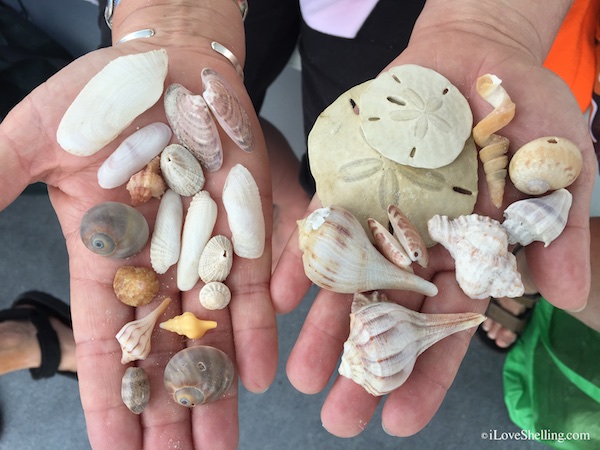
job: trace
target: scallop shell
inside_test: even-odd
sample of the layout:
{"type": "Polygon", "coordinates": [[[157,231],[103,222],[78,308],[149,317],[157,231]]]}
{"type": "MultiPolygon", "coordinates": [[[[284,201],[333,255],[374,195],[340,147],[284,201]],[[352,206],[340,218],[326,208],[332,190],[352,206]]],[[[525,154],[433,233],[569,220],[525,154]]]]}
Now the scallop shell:
{"type": "Polygon", "coordinates": [[[389,232],[387,228],[374,219],[369,218],[368,223],[375,245],[384,256],[391,262],[402,269],[412,271],[411,265],[412,261],[402,246],[394,236],[389,232]]]}
{"type": "Polygon", "coordinates": [[[204,308],[210,310],[218,310],[223,309],[229,305],[231,298],[231,293],[229,288],[221,282],[214,281],[208,283],[200,289],[199,297],[199,301],[204,308]]]}
{"type": "Polygon", "coordinates": [[[164,312],[171,301],[171,298],[165,298],[160,305],[146,316],[140,319],[130,322],[123,326],[121,330],[117,333],[116,338],[121,346],[122,354],[121,364],[126,364],[132,361],[145,359],[149,353],[151,348],[151,335],[154,327],[160,315],[164,312]]]}
{"type": "Polygon", "coordinates": [[[209,172],[214,172],[221,167],[223,159],[222,147],[217,128],[204,99],[201,95],[195,95],[183,86],[175,83],[170,85],[165,91],[164,104],[167,119],[175,135],[181,144],[186,147],[209,172]]]}
{"type": "Polygon", "coordinates": [[[302,259],[306,275],[314,283],[323,288],[340,293],[348,293],[363,292],[378,289],[401,289],[414,291],[429,296],[437,295],[437,286],[411,273],[403,270],[387,260],[375,249],[358,220],[348,211],[339,207],[333,207],[316,209],[305,219],[298,222],[299,232],[299,246],[303,253],[302,259]]]}
{"type": "Polygon", "coordinates": [[[141,414],[150,401],[150,383],[149,378],[144,369],[140,367],[128,367],[122,379],[121,388],[121,396],[124,403],[132,413],[136,414],[141,414]]]}
{"type": "Polygon", "coordinates": [[[113,280],[113,287],[116,297],[124,304],[135,307],[149,304],[156,296],[160,289],[160,284],[156,273],[151,269],[145,267],[121,266],[117,271],[113,280]]]}
{"type": "Polygon", "coordinates": [[[112,141],[141,114],[157,102],[162,95],[164,82],[167,74],[168,59],[166,50],[161,49],[143,53],[121,56],[110,62],[87,83],[66,111],[57,129],[57,141],[67,152],[80,156],[91,156],[112,141]]]}
{"type": "Polygon", "coordinates": [[[534,241],[542,241],[546,247],[561,234],[565,227],[572,202],[572,195],[567,189],[560,189],[546,196],[521,200],[511,204],[504,212],[505,220],[502,224],[508,233],[508,244],[514,244],[518,243],[525,246],[534,241]]]}
{"type": "Polygon", "coordinates": [[[167,187],[167,186],[160,172],[160,159],[157,155],[144,169],[133,175],[129,181],[126,187],[130,194],[132,205],[135,206],[145,203],[152,198],[161,198],[167,187]]]}
{"type": "Polygon", "coordinates": [[[166,366],[164,374],[164,384],[168,391],[172,393],[174,401],[183,406],[190,407],[213,402],[218,400],[229,390],[233,383],[235,373],[233,363],[229,357],[221,350],[208,346],[194,346],[182,350],[173,356],[166,366]]]}
{"type": "Polygon", "coordinates": [[[115,202],[106,202],[93,207],[83,216],[80,226],[80,235],[83,242],[89,250],[100,255],[115,258],[127,258],[134,255],[142,250],[149,238],[149,226],[143,215],[134,208],[126,204],[115,202]]]}
{"type": "Polygon", "coordinates": [[[192,289],[199,280],[198,268],[201,255],[203,250],[210,238],[217,218],[217,203],[212,199],[207,191],[199,191],[193,198],[186,215],[183,230],[181,245],[181,251],[178,263],[177,274],[177,285],[180,291],[188,291],[192,289]]]}
{"type": "Polygon", "coordinates": [[[110,189],[115,188],[124,184],[136,173],[143,169],[152,159],[159,155],[168,144],[172,134],[171,130],[165,123],[157,122],[146,126],[140,129],[124,140],[110,156],[105,161],[100,167],[98,171],[98,182],[101,187],[105,189],[110,189]]]}
{"type": "Polygon", "coordinates": [[[191,312],[187,311],[166,321],[159,324],[160,328],[185,336],[189,339],[200,339],[208,331],[217,327],[217,322],[210,320],[203,320],[198,318],[191,312]]]}
{"type": "Polygon", "coordinates": [[[474,299],[485,299],[490,296],[497,298],[504,297],[518,297],[524,294],[524,287],[519,273],[516,266],[516,258],[508,249],[507,233],[499,222],[488,217],[472,214],[451,220],[446,216],[436,215],[429,220],[428,224],[430,236],[443,245],[455,260],[457,281],[465,294],[474,299]]]}
{"type": "Polygon", "coordinates": [[[387,209],[388,217],[396,238],[410,259],[425,268],[427,267],[429,260],[427,248],[422,238],[416,228],[397,206],[390,204],[387,209]]]}
{"type": "Polygon", "coordinates": [[[234,252],[240,257],[252,259],[259,258],[264,253],[265,239],[265,225],[260,195],[257,184],[248,169],[241,164],[237,164],[230,171],[226,179],[223,190],[222,199],[227,215],[228,222],[231,233],[234,252]]]}
{"type": "Polygon", "coordinates": [[[160,165],[163,176],[168,186],[174,191],[182,196],[192,196],[198,192],[204,187],[205,177],[201,166],[197,159],[184,147],[178,144],[171,144],[161,153],[160,165]]]}
{"type": "Polygon", "coordinates": [[[339,371],[341,375],[351,379],[363,387],[366,391],[375,396],[386,395],[401,386],[411,374],[418,356],[431,346],[449,335],[477,326],[485,320],[485,316],[474,313],[444,314],[425,314],[410,310],[394,303],[388,302],[384,295],[375,292],[369,297],[355,293],[350,318],[350,335],[345,343],[339,371]]]}
{"type": "Polygon", "coordinates": [[[233,260],[233,250],[231,242],[226,236],[220,235],[212,237],[206,245],[201,255],[199,263],[199,274],[200,278],[204,283],[208,283],[212,281],[217,281],[221,282],[225,280],[231,271],[233,260]]]}
{"type": "Polygon", "coordinates": [[[575,180],[581,171],[583,163],[581,152],[574,143],[565,138],[553,137],[543,137],[530,142],[519,149],[513,156],[509,165],[509,175],[516,188],[523,193],[534,195],[540,195],[550,190],[555,190],[567,187],[575,180]]]}
{"type": "Polygon", "coordinates": [[[171,190],[167,190],[161,200],[156,219],[150,245],[150,258],[153,269],[159,274],[163,274],[178,261],[181,247],[181,237],[183,222],[183,205],[180,196],[171,190]]]}
{"type": "Polygon", "coordinates": [[[254,144],[254,137],[250,120],[240,101],[235,92],[224,78],[215,71],[209,68],[203,68],[201,75],[204,87],[203,97],[223,129],[234,142],[243,150],[247,152],[252,151],[254,144]]]}

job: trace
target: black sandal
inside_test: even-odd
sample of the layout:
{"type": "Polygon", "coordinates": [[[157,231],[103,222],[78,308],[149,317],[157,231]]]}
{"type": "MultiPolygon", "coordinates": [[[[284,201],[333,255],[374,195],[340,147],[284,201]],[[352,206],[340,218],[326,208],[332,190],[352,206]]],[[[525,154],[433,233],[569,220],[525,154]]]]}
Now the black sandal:
{"type": "Polygon", "coordinates": [[[61,351],[58,336],[49,319],[51,317],[56,318],[66,326],[72,329],[72,324],[69,305],[46,293],[35,291],[30,291],[19,295],[12,305],[11,309],[0,311],[0,322],[7,321],[30,321],[35,327],[37,331],[37,337],[41,351],[41,366],[30,370],[31,377],[35,380],[52,377],[57,373],[77,380],[77,374],[74,372],[58,371],[61,359],[61,351]]]}

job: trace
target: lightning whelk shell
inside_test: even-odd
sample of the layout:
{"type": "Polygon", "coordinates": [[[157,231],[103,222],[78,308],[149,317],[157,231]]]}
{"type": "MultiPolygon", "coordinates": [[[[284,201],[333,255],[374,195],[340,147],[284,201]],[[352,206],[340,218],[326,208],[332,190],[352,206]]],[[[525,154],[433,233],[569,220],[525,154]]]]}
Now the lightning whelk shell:
{"type": "Polygon", "coordinates": [[[163,176],[168,186],[179,195],[184,196],[192,196],[198,192],[204,187],[205,179],[201,166],[197,159],[183,146],[178,144],[173,144],[165,148],[160,157],[160,165],[163,176]]]}
{"type": "Polygon", "coordinates": [[[153,269],[159,274],[163,274],[178,261],[181,248],[181,235],[183,223],[183,206],[182,201],[179,195],[170,189],[165,192],[162,198],[159,207],[152,235],[150,247],[150,258],[153,269]]]}
{"type": "Polygon", "coordinates": [[[216,281],[207,283],[200,291],[199,296],[200,303],[203,307],[209,310],[218,310],[223,309],[229,305],[231,298],[231,293],[229,288],[224,283],[216,281]]]}
{"type": "Polygon", "coordinates": [[[535,240],[543,242],[546,247],[561,234],[565,227],[572,202],[572,195],[567,189],[560,189],[550,194],[542,197],[520,200],[508,206],[504,212],[505,219],[502,224],[507,231],[509,244],[519,244],[526,246],[535,240]]]}
{"type": "Polygon", "coordinates": [[[124,403],[128,408],[129,410],[135,414],[141,414],[150,401],[150,383],[149,378],[144,369],[140,367],[128,367],[122,379],[121,390],[121,396],[124,403]]]}
{"type": "Polygon", "coordinates": [[[80,156],[91,156],[113,140],[142,113],[156,103],[162,95],[164,82],[167,73],[168,59],[166,50],[162,49],[143,53],[121,56],[110,62],[87,83],[66,111],[57,129],[57,141],[67,152],[80,156]]]}
{"type": "Polygon", "coordinates": [[[257,184],[248,169],[241,164],[237,164],[230,171],[226,179],[223,190],[222,199],[227,215],[228,222],[231,233],[234,252],[240,257],[252,259],[259,258],[264,253],[265,239],[265,225],[260,195],[257,184]]]}
{"type": "Polygon", "coordinates": [[[435,215],[428,222],[430,236],[441,244],[448,250],[455,261],[456,269],[456,278],[460,287],[472,299],[484,299],[490,296],[497,298],[504,297],[517,297],[523,295],[524,287],[516,267],[516,258],[508,249],[508,242],[507,233],[499,222],[488,217],[472,214],[451,220],[446,216],[435,215]]]}
{"type": "Polygon", "coordinates": [[[220,235],[212,237],[205,246],[200,258],[198,271],[200,278],[205,284],[213,281],[224,281],[231,271],[233,260],[233,248],[230,240],[226,236],[220,235]]]}
{"type": "Polygon", "coordinates": [[[484,315],[473,313],[443,314],[425,314],[410,310],[394,303],[388,302],[386,297],[375,292],[369,297],[355,293],[350,318],[350,334],[344,345],[344,351],[339,369],[340,374],[353,380],[373,396],[382,396],[396,389],[404,383],[411,373],[418,356],[435,343],[452,334],[477,326],[485,320],[484,315]]]}
{"type": "Polygon", "coordinates": [[[145,203],[154,197],[160,199],[166,190],[167,186],[160,172],[160,159],[158,156],[148,163],[145,168],[133,175],[127,184],[126,188],[130,194],[132,206],[136,206],[145,203]]]}
{"type": "Polygon", "coordinates": [[[351,213],[340,207],[332,206],[315,210],[305,219],[298,222],[299,232],[299,246],[303,253],[303,262],[305,273],[311,281],[319,286],[332,291],[342,293],[363,292],[378,289],[399,289],[415,291],[428,296],[437,295],[437,286],[412,273],[403,270],[387,260],[372,245],[360,223],[351,213]]]}

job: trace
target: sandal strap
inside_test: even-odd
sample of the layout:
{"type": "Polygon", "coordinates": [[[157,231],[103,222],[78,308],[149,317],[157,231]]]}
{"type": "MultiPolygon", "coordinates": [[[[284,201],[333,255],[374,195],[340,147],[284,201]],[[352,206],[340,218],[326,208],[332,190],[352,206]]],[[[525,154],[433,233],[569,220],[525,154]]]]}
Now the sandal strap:
{"type": "Polygon", "coordinates": [[[59,338],[50,321],[47,315],[45,315],[35,310],[31,310],[31,314],[30,318],[37,331],[37,338],[40,346],[41,354],[41,363],[39,367],[30,369],[30,373],[33,379],[49,378],[55,375],[58,371],[61,359],[61,352],[59,338]]]}
{"type": "Polygon", "coordinates": [[[527,322],[527,320],[515,316],[494,302],[491,301],[485,314],[488,318],[494,321],[500,323],[504,327],[517,334],[520,334],[523,330],[527,322]]]}

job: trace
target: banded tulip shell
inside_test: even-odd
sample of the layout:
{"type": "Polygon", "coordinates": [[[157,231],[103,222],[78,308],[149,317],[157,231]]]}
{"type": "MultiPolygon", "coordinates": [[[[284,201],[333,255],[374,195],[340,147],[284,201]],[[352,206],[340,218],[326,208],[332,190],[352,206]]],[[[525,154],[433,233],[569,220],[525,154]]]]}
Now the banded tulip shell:
{"type": "Polygon", "coordinates": [[[150,383],[149,378],[144,369],[140,367],[128,367],[122,379],[121,390],[121,396],[124,403],[130,411],[136,414],[141,414],[150,401],[150,383]]]}
{"type": "Polygon", "coordinates": [[[115,202],[106,202],[93,207],[83,216],[80,226],[80,236],[86,247],[93,252],[103,256],[124,259],[139,253],[147,242],[149,237],[149,226],[143,215],[134,208],[126,204],[115,202]]]}
{"type": "Polygon", "coordinates": [[[121,56],[110,62],[87,83],[66,111],[57,129],[57,141],[65,151],[80,156],[89,156],[94,154],[112,141],[141,114],[157,102],[162,95],[164,82],[167,74],[168,59],[166,50],[161,49],[143,53],[121,56]]]}
{"type": "Polygon", "coordinates": [[[390,204],[387,209],[388,217],[396,238],[410,259],[425,268],[427,267],[429,260],[427,248],[422,238],[416,228],[396,205],[390,204]]]}
{"type": "Polygon", "coordinates": [[[184,196],[192,196],[198,192],[204,187],[205,177],[201,166],[197,159],[183,146],[178,144],[171,144],[161,153],[160,165],[163,176],[168,186],[179,195],[184,196]]]}
{"type": "Polygon", "coordinates": [[[206,245],[201,255],[199,263],[199,274],[200,278],[205,284],[213,281],[217,281],[221,282],[225,280],[231,271],[233,260],[233,248],[230,240],[226,236],[220,235],[212,237],[206,245]]]}
{"type": "Polygon", "coordinates": [[[163,274],[178,261],[181,248],[181,237],[183,222],[183,206],[182,201],[179,195],[170,189],[165,192],[162,198],[159,207],[152,235],[150,247],[150,258],[153,269],[159,274],[163,274]]]}
{"type": "Polygon", "coordinates": [[[164,105],[167,119],[175,135],[181,144],[188,149],[209,172],[217,171],[221,167],[223,160],[222,146],[216,125],[205,101],[201,95],[195,95],[183,86],[176,83],[169,85],[165,92],[164,105]]]}
{"type": "Polygon", "coordinates": [[[210,310],[218,310],[223,309],[229,305],[231,298],[231,291],[224,283],[215,281],[205,284],[201,289],[199,295],[199,301],[204,308],[210,310]]]}
{"type": "Polygon", "coordinates": [[[121,364],[126,364],[132,361],[145,359],[151,350],[151,335],[154,327],[160,315],[164,312],[171,301],[171,298],[165,298],[159,306],[143,318],[129,322],[117,333],[116,338],[121,346],[122,354],[121,364]]]}
{"type": "Polygon", "coordinates": [[[160,159],[157,155],[153,160],[149,162],[147,166],[139,172],[133,175],[125,187],[130,193],[132,205],[135,206],[145,203],[154,197],[160,199],[166,190],[167,186],[160,172],[160,159]]]}
{"type": "Polygon", "coordinates": [[[264,253],[265,239],[265,225],[260,194],[256,183],[251,173],[242,164],[237,164],[230,171],[226,179],[223,190],[222,199],[223,205],[227,213],[227,219],[231,233],[234,252],[241,257],[251,259],[259,258],[264,253]]]}
{"type": "Polygon", "coordinates": [[[474,313],[442,314],[426,314],[413,311],[394,303],[388,302],[384,295],[375,292],[369,297],[359,293],[355,293],[350,318],[350,334],[345,344],[340,366],[338,370],[341,375],[351,379],[363,387],[366,391],[375,396],[386,395],[401,386],[410,375],[418,357],[429,347],[450,335],[477,326],[485,320],[485,316],[474,313]]]}
{"type": "Polygon", "coordinates": [[[160,328],[185,336],[189,339],[200,339],[208,331],[217,327],[217,322],[210,320],[203,320],[198,318],[191,312],[187,311],[166,321],[159,324],[160,328]]]}
{"type": "Polygon", "coordinates": [[[553,137],[543,137],[527,143],[514,154],[509,165],[509,175],[516,188],[523,193],[534,195],[540,195],[550,190],[555,190],[567,187],[577,178],[582,168],[583,162],[581,152],[574,143],[565,138],[553,137]]]}
{"type": "Polygon", "coordinates": [[[194,346],[182,350],[173,356],[166,366],[164,374],[164,384],[168,391],[172,393],[174,401],[183,406],[190,407],[213,402],[218,400],[229,390],[233,383],[235,373],[233,363],[229,357],[221,350],[208,346],[194,346]]]}
{"type": "Polygon", "coordinates": [[[502,224],[508,234],[508,244],[514,244],[518,243],[525,246],[534,241],[542,241],[546,247],[561,234],[566,225],[570,208],[572,204],[572,195],[567,189],[560,189],[550,194],[542,197],[520,200],[508,206],[504,212],[505,219],[502,224]]]}
{"type": "Polygon", "coordinates": [[[378,289],[400,289],[414,291],[429,296],[434,296],[438,292],[436,286],[414,274],[401,269],[383,257],[371,243],[360,223],[351,213],[340,207],[333,206],[315,210],[305,219],[298,222],[299,232],[299,246],[303,253],[304,270],[308,278],[318,286],[339,293],[348,293],[363,292],[378,289]]]}
{"type": "Polygon", "coordinates": [[[524,287],[519,273],[516,266],[516,258],[508,249],[508,242],[507,233],[499,222],[488,217],[472,214],[451,220],[446,216],[435,215],[428,222],[430,236],[446,248],[455,261],[457,282],[465,294],[474,299],[485,299],[490,296],[497,298],[504,297],[518,297],[524,294],[524,287]]]}
{"type": "Polygon", "coordinates": [[[369,228],[373,237],[374,244],[385,257],[391,262],[402,269],[412,271],[411,265],[412,261],[398,240],[389,232],[387,228],[373,218],[369,218],[368,221],[369,228]]]}

